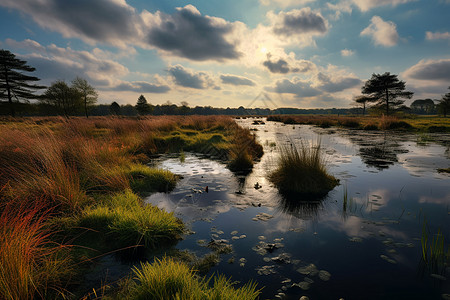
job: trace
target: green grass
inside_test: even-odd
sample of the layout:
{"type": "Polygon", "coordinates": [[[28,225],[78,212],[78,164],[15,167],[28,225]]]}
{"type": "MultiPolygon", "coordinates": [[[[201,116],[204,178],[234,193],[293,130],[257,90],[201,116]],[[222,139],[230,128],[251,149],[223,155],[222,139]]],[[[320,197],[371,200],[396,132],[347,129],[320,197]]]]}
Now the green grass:
{"type": "Polygon", "coordinates": [[[277,167],[269,176],[269,180],[279,189],[282,194],[298,194],[308,196],[324,196],[338,184],[338,180],[328,173],[327,167],[321,152],[321,146],[319,141],[315,146],[308,146],[304,144],[297,145],[293,144],[289,145],[284,145],[280,147],[280,155],[278,160],[277,167]]]}
{"type": "Polygon", "coordinates": [[[148,249],[154,249],[175,241],[180,238],[184,230],[184,226],[182,222],[171,214],[151,205],[143,204],[142,199],[130,191],[126,191],[123,193],[117,194],[103,204],[96,206],[86,208],[78,218],[77,224],[79,227],[88,228],[100,233],[115,249],[119,249],[137,245],[141,245],[148,249]]]}
{"type": "Polygon", "coordinates": [[[247,300],[256,299],[260,293],[255,284],[251,282],[239,288],[235,288],[231,280],[227,279],[223,276],[217,276],[208,280],[196,276],[195,271],[182,263],[176,262],[169,258],[164,258],[161,260],[156,259],[153,264],[147,263],[143,263],[140,268],[135,267],[133,271],[135,281],[130,281],[118,297],[120,299],[156,299],[160,300],[175,299],[185,300],[186,299],[207,300],[211,299],[236,300],[247,300]]]}
{"type": "Polygon", "coordinates": [[[177,180],[177,176],[170,171],[157,168],[151,168],[147,166],[138,164],[130,164],[127,168],[126,173],[131,177],[130,184],[133,191],[141,193],[164,192],[170,192],[175,188],[177,180]]]}
{"type": "Polygon", "coordinates": [[[427,220],[424,219],[422,227],[422,235],[421,239],[422,253],[422,258],[425,263],[426,264],[438,269],[444,267],[450,263],[450,249],[449,245],[445,243],[444,235],[439,227],[437,233],[432,235],[432,239],[430,241],[430,231],[427,220]]]}

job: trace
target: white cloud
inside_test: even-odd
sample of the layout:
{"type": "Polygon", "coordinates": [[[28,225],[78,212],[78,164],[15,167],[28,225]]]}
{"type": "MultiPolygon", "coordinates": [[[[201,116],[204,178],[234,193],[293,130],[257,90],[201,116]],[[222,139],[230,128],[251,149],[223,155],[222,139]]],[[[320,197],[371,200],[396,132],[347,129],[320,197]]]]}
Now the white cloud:
{"type": "Polygon", "coordinates": [[[396,45],[399,39],[399,36],[396,29],[396,24],[390,21],[384,21],[380,16],[374,16],[371,20],[371,24],[361,32],[361,36],[370,36],[372,39],[375,45],[378,45],[387,47],[391,47],[396,45]]]}
{"type": "Polygon", "coordinates": [[[449,39],[450,39],[450,32],[434,32],[427,31],[426,34],[426,39],[429,40],[449,39]]]}
{"type": "Polygon", "coordinates": [[[355,5],[362,11],[365,12],[371,9],[376,7],[388,5],[395,6],[406,3],[416,1],[418,0],[352,0],[355,5]]]}
{"type": "Polygon", "coordinates": [[[308,3],[316,1],[314,0],[259,0],[260,3],[265,6],[274,5],[276,5],[282,7],[286,7],[301,6],[308,3]]]}
{"type": "Polygon", "coordinates": [[[344,50],[341,50],[341,55],[345,57],[353,56],[356,53],[352,50],[346,49],[342,49],[344,50]]]}

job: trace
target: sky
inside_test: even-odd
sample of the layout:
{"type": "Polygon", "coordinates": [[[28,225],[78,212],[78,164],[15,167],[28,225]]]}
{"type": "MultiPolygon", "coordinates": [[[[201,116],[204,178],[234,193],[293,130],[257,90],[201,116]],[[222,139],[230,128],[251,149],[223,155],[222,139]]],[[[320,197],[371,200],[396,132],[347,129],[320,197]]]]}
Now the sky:
{"type": "Polygon", "coordinates": [[[99,103],[135,104],[142,93],[151,104],[188,102],[190,106],[239,107],[255,107],[342,108],[354,106],[353,98],[361,94],[361,88],[372,75],[390,72],[406,82],[407,90],[415,92],[412,100],[426,98],[439,99],[447,92],[450,85],[450,0],[189,0],[0,0],[0,48],[11,51],[37,70],[33,73],[47,86],[58,79],[69,83],[78,76],[86,79],[99,92],[99,103]]]}

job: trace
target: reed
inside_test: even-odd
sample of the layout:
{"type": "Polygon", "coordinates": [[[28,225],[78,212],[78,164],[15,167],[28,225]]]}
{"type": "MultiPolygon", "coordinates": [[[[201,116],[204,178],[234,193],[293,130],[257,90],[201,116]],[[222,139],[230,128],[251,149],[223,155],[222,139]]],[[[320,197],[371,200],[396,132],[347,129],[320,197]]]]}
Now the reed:
{"type": "Polygon", "coordinates": [[[324,196],[338,184],[338,180],[328,173],[325,161],[322,155],[320,140],[318,143],[310,147],[302,143],[299,145],[292,144],[288,145],[282,145],[280,148],[280,155],[277,163],[277,167],[269,176],[269,180],[284,194],[299,194],[313,196],[324,196]]]}

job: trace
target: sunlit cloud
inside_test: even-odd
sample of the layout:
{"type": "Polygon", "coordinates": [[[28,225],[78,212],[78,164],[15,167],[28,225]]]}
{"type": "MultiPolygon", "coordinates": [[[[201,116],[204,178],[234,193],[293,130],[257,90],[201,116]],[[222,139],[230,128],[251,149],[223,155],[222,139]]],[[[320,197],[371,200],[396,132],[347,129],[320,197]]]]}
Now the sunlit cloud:
{"type": "Polygon", "coordinates": [[[376,7],[389,5],[392,6],[396,6],[402,4],[404,4],[409,2],[418,1],[416,0],[352,0],[352,1],[361,11],[365,12],[371,9],[376,7]]]}
{"type": "Polygon", "coordinates": [[[221,75],[220,77],[222,81],[223,82],[221,83],[228,84],[239,86],[243,86],[241,85],[248,86],[254,86],[256,85],[255,82],[247,78],[240,76],[235,75],[231,75],[227,74],[229,75],[221,75]]]}
{"type": "Polygon", "coordinates": [[[426,40],[442,40],[442,39],[446,40],[450,40],[450,32],[434,32],[427,31],[426,34],[426,40]]]}
{"type": "Polygon", "coordinates": [[[450,82],[450,59],[442,59],[438,60],[422,60],[405,71],[402,75],[408,78],[420,80],[435,80],[446,82],[450,82]]]}
{"type": "Polygon", "coordinates": [[[346,49],[342,49],[344,50],[341,50],[341,55],[345,57],[353,56],[356,53],[352,50],[346,49]]]}
{"type": "Polygon", "coordinates": [[[300,6],[313,2],[317,1],[315,0],[259,0],[260,3],[265,6],[274,5],[281,7],[285,7],[300,6]]]}
{"type": "Polygon", "coordinates": [[[203,89],[212,88],[219,89],[208,74],[204,72],[197,72],[187,69],[180,65],[169,67],[168,71],[171,76],[176,84],[180,86],[185,87],[196,89],[203,89]]]}
{"type": "Polygon", "coordinates": [[[375,45],[390,47],[397,45],[398,39],[399,41],[399,36],[397,32],[395,23],[388,21],[384,21],[380,16],[374,16],[371,20],[371,24],[361,32],[361,36],[367,36],[371,37],[375,45]]]}

